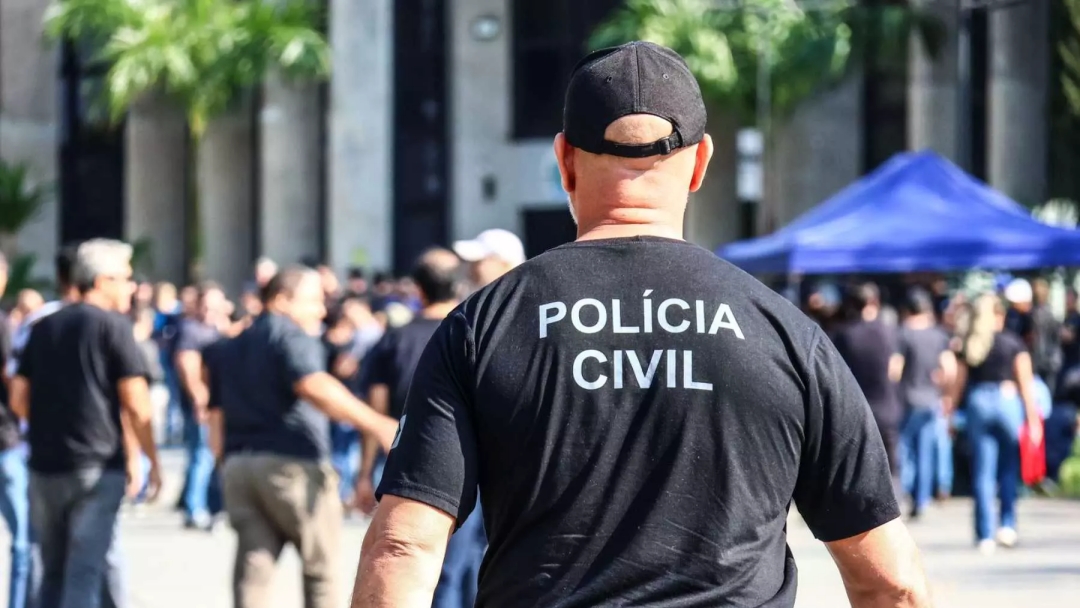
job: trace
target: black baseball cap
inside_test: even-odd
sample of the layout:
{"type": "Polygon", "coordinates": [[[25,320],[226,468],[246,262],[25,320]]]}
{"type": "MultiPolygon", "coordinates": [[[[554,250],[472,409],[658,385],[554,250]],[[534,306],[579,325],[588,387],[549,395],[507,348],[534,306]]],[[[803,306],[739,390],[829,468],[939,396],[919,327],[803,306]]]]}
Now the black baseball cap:
{"type": "Polygon", "coordinates": [[[628,158],[642,158],[657,155],[666,155],[679,149],[697,144],[704,138],[707,116],[699,85],[683,58],[672,50],[652,43],[639,41],[592,52],[575,67],[567,90],[564,111],[564,134],[570,145],[594,154],[605,154],[628,158]],[[672,134],[655,142],[644,144],[620,144],[606,140],[604,135],[608,126],[618,119],[631,114],[651,114],[671,121],[673,128],[672,134]]]}

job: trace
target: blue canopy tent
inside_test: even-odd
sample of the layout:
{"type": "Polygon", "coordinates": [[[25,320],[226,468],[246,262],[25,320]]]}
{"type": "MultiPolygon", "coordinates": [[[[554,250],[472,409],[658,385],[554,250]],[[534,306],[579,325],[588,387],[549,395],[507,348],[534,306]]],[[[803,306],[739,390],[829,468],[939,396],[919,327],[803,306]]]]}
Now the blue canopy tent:
{"type": "Polygon", "coordinates": [[[1080,231],[1046,225],[1031,217],[1023,207],[973,178],[933,152],[903,153],[777,232],[766,236],[721,247],[717,254],[751,273],[796,273],[809,274],[944,271],[977,268],[1020,269],[1080,265],[1080,231]]]}

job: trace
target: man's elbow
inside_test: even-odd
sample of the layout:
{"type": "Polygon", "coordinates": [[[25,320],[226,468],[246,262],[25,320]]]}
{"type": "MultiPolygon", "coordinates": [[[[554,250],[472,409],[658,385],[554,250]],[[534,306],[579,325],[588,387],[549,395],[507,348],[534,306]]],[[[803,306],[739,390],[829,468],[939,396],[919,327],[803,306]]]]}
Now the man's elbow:
{"type": "Polygon", "coordinates": [[[906,552],[902,559],[898,559],[892,571],[886,576],[877,579],[871,583],[864,586],[849,585],[848,592],[853,608],[930,608],[932,605],[929,585],[917,550],[913,546],[910,552],[906,552]]]}
{"type": "Polygon", "coordinates": [[[445,551],[445,542],[441,548],[437,543],[424,541],[407,535],[396,534],[387,529],[372,526],[365,540],[360,559],[362,573],[377,579],[396,580],[404,576],[410,579],[418,591],[429,590],[433,592],[438,582],[445,551]]]}

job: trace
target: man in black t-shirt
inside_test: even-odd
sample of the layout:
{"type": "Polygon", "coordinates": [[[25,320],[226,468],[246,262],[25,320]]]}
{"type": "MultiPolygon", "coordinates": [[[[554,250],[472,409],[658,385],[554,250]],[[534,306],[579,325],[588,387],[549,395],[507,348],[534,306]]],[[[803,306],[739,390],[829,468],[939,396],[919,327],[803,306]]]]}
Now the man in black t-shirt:
{"type": "Polygon", "coordinates": [[[833,339],[840,355],[850,368],[857,383],[869,403],[888,454],[891,471],[895,479],[899,479],[898,449],[903,410],[897,395],[897,384],[901,378],[903,359],[899,352],[896,331],[880,318],[880,293],[875,285],[868,283],[850,287],[845,295],[845,313],[848,321],[837,330],[833,339]]]}
{"type": "Polygon", "coordinates": [[[64,608],[96,608],[100,605],[107,561],[117,515],[126,490],[133,497],[142,487],[140,449],[150,460],[148,495],[151,501],[162,483],[152,431],[147,365],[125,313],[131,303],[131,246],[114,241],[92,240],[78,246],[73,276],[82,298],[37,322],[21,356],[18,371],[11,385],[11,408],[29,422],[31,520],[41,551],[43,570],[40,605],[64,608]]]}
{"type": "MultiPolygon", "coordinates": [[[[426,345],[443,320],[458,305],[457,294],[460,286],[461,262],[455,253],[442,249],[434,249],[421,256],[411,276],[419,288],[423,308],[411,322],[400,328],[390,330],[374,348],[366,363],[364,389],[373,408],[401,420],[412,378],[426,345]]],[[[486,546],[481,517],[475,512],[453,536],[447,548],[432,608],[459,608],[474,605],[479,568],[486,546]]],[[[357,487],[357,503],[368,514],[374,510],[375,503],[373,487],[377,447],[370,441],[365,441],[361,471],[357,487]]]]}
{"type": "Polygon", "coordinates": [[[209,380],[211,443],[221,450],[225,506],[238,538],[233,584],[236,608],[260,608],[270,605],[275,562],[286,542],[295,545],[303,563],[305,608],[336,608],[343,506],[339,496],[339,481],[330,461],[329,417],[349,423],[388,448],[398,423],[371,410],[326,370],[325,351],[318,336],[325,316],[324,294],[317,271],[300,267],[284,269],[264,287],[265,311],[239,336],[211,345],[206,358],[209,380]]]}
{"type": "Polygon", "coordinates": [[[699,190],[712,152],[700,90],[684,61],[672,51],[649,43],[634,43],[592,54],[575,69],[567,92],[564,132],[556,137],[555,153],[578,227],[578,240],[532,259],[467,299],[434,333],[412,380],[402,423],[379,488],[381,502],[365,539],[352,606],[422,606],[431,601],[448,535],[474,510],[478,488],[490,544],[481,571],[476,606],[695,606],[792,607],[795,601],[796,573],[785,535],[789,505],[795,502],[812,531],[832,550],[854,606],[928,606],[927,588],[916,548],[904,527],[890,483],[887,457],[866,400],[836,350],[815,324],[767,287],[710,253],[682,240],[687,194],[699,190]]]}

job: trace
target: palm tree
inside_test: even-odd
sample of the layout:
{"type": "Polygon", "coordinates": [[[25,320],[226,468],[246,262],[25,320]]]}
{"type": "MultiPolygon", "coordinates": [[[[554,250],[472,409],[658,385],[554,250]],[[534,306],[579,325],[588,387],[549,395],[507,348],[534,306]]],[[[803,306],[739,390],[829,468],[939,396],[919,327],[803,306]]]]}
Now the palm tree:
{"type": "MultiPolygon", "coordinates": [[[[198,215],[196,161],[200,144],[211,120],[235,107],[244,93],[262,82],[272,70],[297,79],[325,78],[330,68],[330,48],[319,30],[320,12],[313,3],[303,0],[282,0],[275,2],[256,0],[57,0],[46,15],[46,35],[54,41],[69,39],[95,51],[96,59],[109,66],[103,100],[113,121],[119,121],[140,100],[158,95],[183,109],[191,138],[188,194],[195,219],[198,215]]],[[[198,250],[197,228],[191,231],[196,240],[193,252],[198,250]]]]}
{"type": "Polygon", "coordinates": [[[17,244],[18,233],[41,212],[51,193],[53,187],[49,184],[36,183],[31,180],[29,168],[26,164],[9,164],[0,159],[0,250],[7,258],[9,263],[8,272],[7,293],[13,295],[26,288],[40,289],[46,286],[45,282],[33,278],[32,274],[36,259],[34,254],[19,254],[17,244]]]}
{"type": "Polygon", "coordinates": [[[861,61],[872,56],[878,64],[907,60],[908,40],[914,32],[923,37],[931,53],[940,48],[946,33],[943,25],[929,15],[903,5],[860,6],[845,0],[821,0],[805,10],[791,0],[745,0],[730,4],[709,0],[627,0],[626,5],[598,28],[590,40],[590,47],[599,48],[637,39],[649,40],[670,47],[682,54],[697,77],[708,102],[737,110],[744,122],[753,123],[759,121],[759,102],[768,103],[770,116],[784,116],[815,92],[841,82],[861,61]],[[761,87],[762,70],[768,75],[768,88],[761,87]]]}

